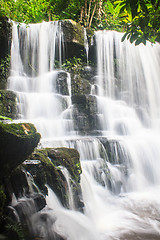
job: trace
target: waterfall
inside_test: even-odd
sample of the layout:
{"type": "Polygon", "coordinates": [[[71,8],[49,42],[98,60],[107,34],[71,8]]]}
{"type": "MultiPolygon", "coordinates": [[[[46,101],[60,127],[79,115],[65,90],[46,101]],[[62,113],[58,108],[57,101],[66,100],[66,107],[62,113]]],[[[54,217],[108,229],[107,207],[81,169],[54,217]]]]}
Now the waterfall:
{"type": "Polygon", "coordinates": [[[86,54],[87,62],[87,67],[88,65],[88,61],[89,49],[89,45],[88,41],[86,28],[84,28],[84,45],[86,54]]]}
{"type": "Polygon", "coordinates": [[[70,99],[71,97],[71,83],[69,73],[55,70],[55,64],[56,58],[60,66],[62,63],[62,55],[64,43],[60,23],[56,22],[48,23],[44,22],[40,24],[31,24],[27,26],[23,24],[19,27],[17,24],[13,23],[13,33],[11,51],[12,58],[11,61],[11,74],[8,83],[8,88],[16,92],[17,94],[19,114],[20,118],[24,120],[29,120],[33,122],[43,137],[62,136],[66,134],[73,127],[70,123],[72,120],[63,116],[67,109],[69,110],[71,103],[70,99]],[[63,81],[64,86],[60,86],[62,81],[63,81]],[[64,88],[66,88],[66,92],[64,93],[64,88]]]}
{"type": "MultiPolygon", "coordinates": [[[[122,33],[111,31],[99,31],[95,33],[97,57],[97,75],[91,88],[91,96],[95,96],[97,103],[96,118],[97,122],[95,131],[97,135],[89,133],[78,135],[74,125],[73,112],[73,107],[71,99],[71,84],[72,80],[70,74],[55,67],[57,60],[60,68],[62,63],[64,43],[63,34],[60,23],[56,22],[22,25],[13,24],[11,55],[11,74],[8,80],[8,88],[16,92],[19,112],[19,121],[29,121],[34,123],[42,136],[41,147],[68,147],[75,148],[79,151],[82,169],[81,180],[82,199],[84,204],[84,212],[75,211],[70,178],[66,170],[62,169],[67,182],[70,209],[65,209],[50,188],[47,200],[47,208],[41,212],[50,216],[49,221],[43,221],[38,214],[32,219],[33,229],[40,238],[49,239],[56,239],[55,235],[70,240],[105,240],[126,239],[141,240],[160,239],[160,233],[160,153],[160,135],[159,131],[160,125],[160,83],[159,79],[160,73],[160,44],[151,44],[135,46],[126,41],[121,42],[122,33]]],[[[86,52],[88,55],[88,45],[86,45],[86,52]]]]}

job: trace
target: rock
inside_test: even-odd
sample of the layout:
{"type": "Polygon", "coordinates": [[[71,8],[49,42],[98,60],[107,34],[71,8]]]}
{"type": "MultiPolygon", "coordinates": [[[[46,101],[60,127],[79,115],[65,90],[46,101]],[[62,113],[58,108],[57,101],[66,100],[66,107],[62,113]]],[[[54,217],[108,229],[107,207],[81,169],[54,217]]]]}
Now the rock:
{"type": "Polygon", "coordinates": [[[70,42],[74,42],[79,44],[83,46],[84,44],[84,30],[82,26],[78,23],[74,22],[76,21],[70,20],[62,20],[61,23],[61,25],[64,36],[65,43],[70,42]]]}
{"type": "Polygon", "coordinates": [[[108,156],[108,159],[110,163],[115,164],[124,164],[125,162],[126,155],[125,157],[124,155],[124,151],[120,143],[120,141],[114,140],[110,140],[105,137],[99,137],[98,139],[100,140],[104,147],[108,156]]]}
{"type": "Polygon", "coordinates": [[[91,132],[97,129],[98,120],[97,117],[97,101],[95,96],[91,95],[75,95],[73,96],[72,97],[72,102],[74,105],[73,115],[75,130],[77,130],[83,133],[89,132],[91,135],[91,132]]]}
{"type": "Polygon", "coordinates": [[[0,55],[0,60],[6,56],[9,52],[10,50],[10,46],[9,48],[10,43],[9,40],[11,40],[11,23],[9,23],[8,19],[4,16],[0,16],[0,24],[1,22],[0,29],[0,44],[1,48],[0,55]]]}
{"type": "Polygon", "coordinates": [[[0,89],[6,89],[7,83],[7,78],[9,73],[10,61],[10,50],[11,32],[11,23],[9,23],[8,19],[5,17],[1,15],[0,18],[0,44],[1,48],[0,55],[0,89]]]}
{"type": "Polygon", "coordinates": [[[27,157],[29,155],[33,152],[34,149],[37,145],[40,139],[40,135],[41,134],[37,133],[36,129],[33,124],[29,123],[10,124],[6,124],[0,123],[0,157],[1,163],[0,174],[1,178],[11,171],[23,162],[27,157]]]}
{"type": "Polygon", "coordinates": [[[80,179],[81,169],[80,160],[79,162],[80,157],[78,151],[75,149],[70,148],[66,148],[62,147],[64,148],[47,149],[48,153],[48,155],[51,160],[54,164],[54,165],[58,166],[60,165],[66,167],[69,172],[72,178],[75,182],[79,183],[80,179]]]}
{"type": "Polygon", "coordinates": [[[16,98],[16,94],[14,92],[6,90],[0,90],[0,115],[3,116],[14,119],[18,118],[17,117],[17,111],[16,98]]]}
{"type": "Polygon", "coordinates": [[[69,95],[69,92],[67,78],[67,73],[64,71],[59,71],[57,76],[56,83],[56,92],[63,95],[69,95]]]}
{"type": "Polygon", "coordinates": [[[65,51],[65,58],[67,59],[75,57],[81,57],[84,52],[84,30],[82,26],[78,23],[77,23],[72,20],[62,20],[61,23],[61,25],[64,37],[65,51]]]}
{"type": "Polygon", "coordinates": [[[78,74],[72,74],[72,80],[71,84],[72,88],[71,87],[72,95],[79,95],[90,94],[91,90],[91,85],[88,80],[84,79],[78,74]]]}
{"type": "Polygon", "coordinates": [[[81,76],[85,79],[86,79],[92,84],[94,84],[94,81],[93,80],[96,74],[96,70],[97,70],[95,66],[84,66],[82,70],[81,71],[81,76]]]}
{"type": "Polygon", "coordinates": [[[28,159],[32,159],[30,161],[30,163],[24,165],[25,169],[30,172],[31,176],[32,175],[36,185],[37,185],[41,192],[46,195],[48,192],[46,186],[47,183],[57,195],[57,196],[63,200],[63,196],[64,190],[63,181],[61,178],[61,176],[55,165],[53,164],[49,158],[47,149],[38,149],[33,153],[32,153],[28,159]],[[32,163],[32,161],[36,161],[35,160],[39,162],[36,164],[32,163]]]}
{"type": "Polygon", "coordinates": [[[79,154],[77,150],[68,148],[47,148],[45,149],[37,149],[30,157],[31,161],[30,162],[34,160],[39,161],[41,161],[36,163],[38,164],[30,164],[29,161],[24,165],[25,169],[31,173],[36,184],[39,188],[40,190],[43,194],[47,194],[47,191],[46,184],[54,191],[61,201],[64,206],[68,208],[68,198],[66,194],[66,189],[67,185],[66,180],[59,166],[62,166],[66,168],[69,172],[72,178],[73,184],[73,193],[75,196],[76,202],[75,204],[77,208],[81,207],[80,199],[79,197],[81,193],[80,190],[80,186],[79,184],[81,171],[81,167],[79,159],[79,154]]]}
{"type": "Polygon", "coordinates": [[[43,195],[38,193],[33,193],[35,194],[31,194],[26,197],[20,198],[14,206],[13,204],[13,207],[16,211],[18,215],[21,222],[22,223],[26,223],[29,217],[30,217],[35,213],[36,213],[41,210],[46,206],[46,201],[43,195]]]}

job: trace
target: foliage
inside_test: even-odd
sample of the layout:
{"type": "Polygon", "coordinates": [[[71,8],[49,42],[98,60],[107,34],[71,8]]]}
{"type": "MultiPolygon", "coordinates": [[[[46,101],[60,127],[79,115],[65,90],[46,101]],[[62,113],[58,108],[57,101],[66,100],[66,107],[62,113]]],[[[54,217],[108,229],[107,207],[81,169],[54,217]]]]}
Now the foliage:
{"type": "Polygon", "coordinates": [[[65,71],[66,70],[70,72],[73,71],[78,73],[79,72],[82,70],[83,70],[83,63],[81,58],[74,57],[70,60],[68,59],[63,63],[62,67],[65,71]]]}
{"type": "Polygon", "coordinates": [[[123,40],[127,37],[127,39],[130,39],[131,44],[135,41],[135,45],[137,45],[141,43],[146,44],[146,40],[148,40],[153,43],[156,41],[160,42],[160,8],[159,0],[133,0],[135,1],[127,0],[120,0],[115,3],[121,6],[121,12],[124,16],[124,17],[123,21],[127,23],[127,30],[122,40],[123,40]]]}
{"type": "Polygon", "coordinates": [[[102,19],[101,26],[97,26],[100,27],[103,29],[107,29],[120,31],[124,31],[126,23],[123,21],[123,16],[124,15],[120,14],[121,7],[120,4],[118,4],[115,6],[112,2],[108,0],[105,4],[104,7],[105,17],[102,19]]]}
{"type": "Polygon", "coordinates": [[[61,0],[1,0],[0,7],[0,15],[4,15],[11,19],[18,22],[35,23],[45,21],[64,19],[71,19],[77,22],[80,22],[83,26],[87,28],[100,29],[108,29],[122,31],[126,32],[122,40],[123,40],[127,37],[131,42],[135,42],[136,45],[142,42],[146,45],[146,40],[153,42],[160,41],[160,29],[159,25],[160,19],[160,7],[159,0],[79,0],[67,0],[69,1],[61,0]]]}
{"type": "Polygon", "coordinates": [[[0,121],[3,120],[8,120],[12,121],[12,119],[7,117],[3,116],[0,115],[0,121]]]}

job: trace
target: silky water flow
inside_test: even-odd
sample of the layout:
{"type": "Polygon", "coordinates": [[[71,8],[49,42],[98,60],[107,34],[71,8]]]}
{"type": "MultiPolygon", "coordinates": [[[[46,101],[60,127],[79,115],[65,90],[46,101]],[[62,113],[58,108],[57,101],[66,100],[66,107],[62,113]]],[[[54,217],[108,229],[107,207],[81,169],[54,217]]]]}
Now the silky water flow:
{"type": "MultiPolygon", "coordinates": [[[[58,147],[63,146],[75,148],[79,151],[82,169],[81,179],[82,199],[84,206],[84,213],[75,210],[71,186],[68,190],[70,205],[70,209],[65,209],[52,190],[48,186],[47,204],[49,208],[50,221],[43,225],[38,214],[32,218],[32,228],[44,239],[54,239],[56,233],[68,240],[156,240],[160,239],[160,108],[160,48],[159,44],[151,45],[151,44],[135,46],[128,41],[120,42],[123,34],[112,31],[99,31],[95,33],[95,37],[97,52],[97,72],[96,81],[92,86],[91,94],[96,97],[98,109],[97,114],[97,137],[90,136],[82,137],[74,130],[74,122],[72,116],[71,87],[71,79],[69,73],[55,69],[55,55],[59,60],[59,68],[61,68],[64,45],[64,38],[60,23],[56,22],[33,24],[28,26],[24,24],[18,25],[13,23],[11,54],[11,72],[8,82],[8,88],[16,92],[19,115],[19,121],[33,122],[42,136],[41,147],[58,147]],[[58,74],[65,74],[67,93],[63,94],[57,87],[57,78],[58,74]],[[109,143],[110,156],[108,156],[102,142],[105,141],[109,143]]],[[[66,169],[61,168],[69,186],[70,176],[66,169]]],[[[88,58],[88,47],[87,49],[87,60],[88,58]]]]}

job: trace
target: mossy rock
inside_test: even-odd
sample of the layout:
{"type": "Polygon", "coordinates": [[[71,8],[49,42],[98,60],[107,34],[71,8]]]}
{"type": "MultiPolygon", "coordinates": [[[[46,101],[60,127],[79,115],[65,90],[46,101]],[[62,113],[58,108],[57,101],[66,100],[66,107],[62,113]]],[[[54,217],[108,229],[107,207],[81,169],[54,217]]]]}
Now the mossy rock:
{"type": "Polygon", "coordinates": [[[14,119],[18,118],[17,117],[17,111],[16,98],[16,94],[14,92],[6,90],[0,90],[0,115],[3,116],[14,119]]]}
{"type": "Polygon", "coordinates": [[[80,159],[80,156],[77,150],[75,149],[70,148],[66,148],[62,147],[64,148],[47,149],[48,153],[48,155],[51,160],[56,166],[61,166],[59,165],[66,167],[69,172],[73,180],[77,183],[79,183],[81,171],[81,167],[79,159],[80,159]]]}
{"type": "Polygon", "coordinates": [[[83,46],[84,46],[84,30],[82,26],[78,23],[74,22],[76,21],[70,20],[62,20],[61,22],[61,26],[63,31],[65,43],[68,42],[74,42],[79,44],[83,46]]]}
{"type": "Polygon", "coordinates": [[[88,80],[84,79],[78,74],[73,74],[71,75],[72,77],[71,86],[72,95],[79,95],[90,94],[91,90],[91,85],[88,80]]]}
{"type": "Polygon", "coordinates": [[[76,207],[79,208],[81,207],[79,195],[80,195],[80,187],[79,183],[81,171],[81,167],[79,159],[80,157],[78,151],[74,149],[68,148],[48,148],[44,149],[38,149],[28,158],[27,163],[25,160],[24,165],[25,169],[31,173],[37,186],[38,186],[40,190],[43,194],[47,194],[46,183],[54,191],[61,201],[64,206],[68,208],[68,199],[66,193],[66,180],[61,170],[60,166],[66,167],[72,177],[73,183],[73,189],[76,200],[76,207]]]}
{"type": "Polygon", "coordinates": [[[47,149],[36,149],[35,152],[30,155],[27,161],[30,160],[32,161],[26,162],[25,161],[25,165],[23,164],[27,171],[29,171],[33,177],[36,184],[42,193],[46,195],[47,193],[46,183],[47,184],[48,184],[57,195],[62,199],[64,190],[63,187],[63,182],[59,173],[56,167],[51,161],[48,156],[48,152],[47,149]],[[35,164],[35,159],[36,161],[38,160],[37,164],[35,164]]]}
{"type": "Polygon", "coordinates": [[[1,178],[11,171],[23,162],[27,157],[29,155],[33,152],[34,149],[37,145],[41,137],[39,133],[37,133],[36,129],[33,124],[29,123],[7,124],[0,123],[0,140],[1,138],[0,145],[0,153],[1,165],[0,174],[1,178]]]}
{"type": "Polygon", "coordinates": [[[65,59],[68,59],[74,57],[82,57],[84,54],[84,30],[82,26],[78,23],[77,23],[72,20],[62,20],[61,23],[61,25],[64,37],[65,49],[65,59]]]}

